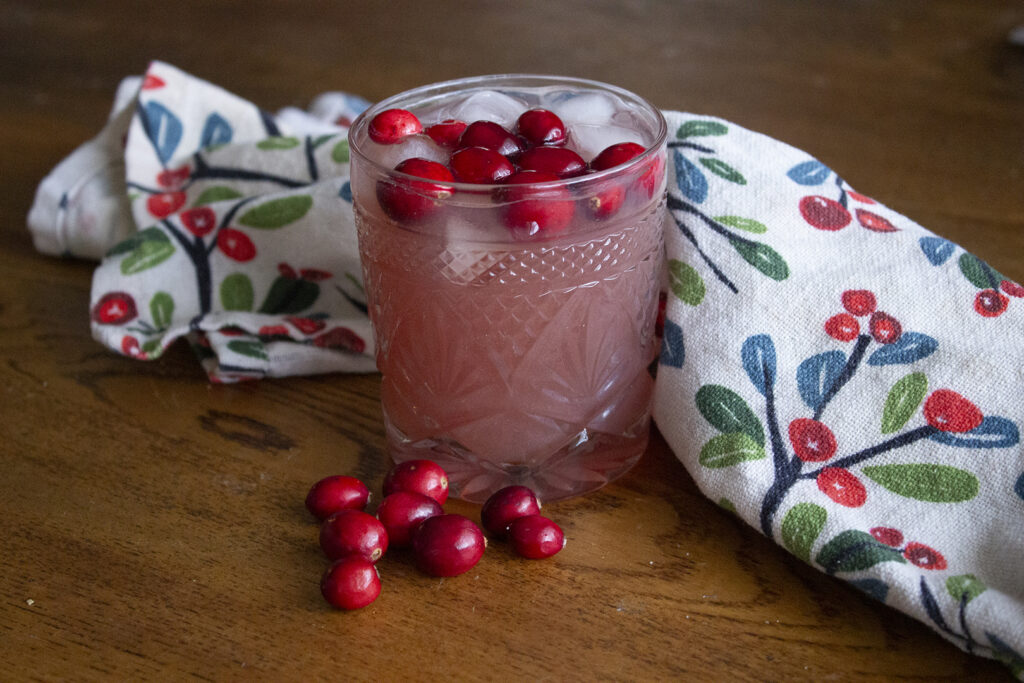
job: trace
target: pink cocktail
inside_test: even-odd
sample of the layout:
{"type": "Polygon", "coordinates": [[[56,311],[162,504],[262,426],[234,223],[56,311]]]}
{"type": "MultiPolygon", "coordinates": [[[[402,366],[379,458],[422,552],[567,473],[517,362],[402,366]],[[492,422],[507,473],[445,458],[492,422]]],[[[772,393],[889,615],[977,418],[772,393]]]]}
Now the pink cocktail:
{"type": "Polygon", "coordinates": [[[596,489],[628,470],[644,453],[649,432],[652,379],[647,369],[656,352],[654,326],[663,261],[665,121],[653,106],[626,91],[590,81],[534,76],[492,76],[445,83],[407,92],[374,106],[355,123],[350,132],[352,192],[369,310],[374,327],[389,452],[396,461],[427,457],[448,471],[455,496],[480,502],[498,488],[515,483],[532,487],[543,500],[556,500],[596,489]],[[460,136],[413,134],[381,145],[371,139],[368,126],[378,113],[398,108],[413,113],[425,129],[446,120],[489,121],[508,130],[519,146],[499,149],[512,169],[489,184],[472,174],[493,168],[484,151],[454,159],[460,136]],[[566,139],[546,143],[517,133],[516,120],[531,108],[553,112],[564,124],[566,139]],[[534,147],[555,147],[577,153],[530,153],[534,147]],[[635,152],[599,154],[619,142],[635,152]],[[456,172],[447,176],[429,162],[456,172]]]}

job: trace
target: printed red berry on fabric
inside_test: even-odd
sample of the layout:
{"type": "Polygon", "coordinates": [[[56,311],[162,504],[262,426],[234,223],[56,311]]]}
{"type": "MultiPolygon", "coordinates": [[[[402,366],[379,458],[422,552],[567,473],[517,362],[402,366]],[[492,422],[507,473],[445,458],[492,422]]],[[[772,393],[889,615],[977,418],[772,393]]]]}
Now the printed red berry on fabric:
{"type": "Polygon", "coordinates": [[[847,290],[842,293],[841,298],[842,303],[847,312],[855,316],[865,316],[875,312],[877,305],[875,295],[870,290],[847,290]]]}
{"type": "Polygon", "coordinates": [[[924,407],[924,415],[929,425],[945,432],[959,433],[968,432],[978,427],[984,419],[983,413],[976,405],[955,391],[947,389],[937,389],[926,399],[924,407]]]}
{"type": "Polygon", "coordinates": [[[841,468],[828,467],[823,469],[816,478],[816,482],[819,489],[835,502],[840,505],[853,508],[862,506],[866,500],[866,489],[859,479],[847,469],[841,468]]]}
{"type": "Polygon", "coordinates": [[[907,545],[903,552],[904,557],[913,564],[921,568],[931,570],[942,570],[947,568],[947,563],[944,557],[936,550],[926,545],[915,542],[907,543],[907,545]]]}
{"type": "Polygon", "coordinates": [[[860,326],[856,318],[847,313],[841,313],[833,316],[826,321],[824,327],[827,334],[832,337],[840,341],[847,342],[857,338],[860,332],[860,326]]]}
{"type": "Polygon", "coordinates": [[[833,457],[837,449],[837,440],[831,429],[820,421],[804,418],[799,418],[789,423],[789,437],[795,453],[800,460],[807,462],[821,462],[826,461],[833,457]]]}
{"type": "Polygon", "coordinates": [[[903,544],[904,538],[902,532],[897,529],[888,527],[874,527],[868,531],[879,542],[891,547],[898,548],[903,544]]]}

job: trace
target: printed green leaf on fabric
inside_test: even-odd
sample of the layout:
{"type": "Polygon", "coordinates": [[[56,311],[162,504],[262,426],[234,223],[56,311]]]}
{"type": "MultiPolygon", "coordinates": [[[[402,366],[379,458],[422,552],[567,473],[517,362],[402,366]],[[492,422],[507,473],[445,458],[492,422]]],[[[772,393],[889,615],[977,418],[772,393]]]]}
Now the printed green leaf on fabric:
{"type": "Polygon", "coordinates": [[[717,121],[697,120],[692,120],[686,122],[679,127],[676,134],[677,139],[683,139],[688,137],[709,136],[719,136],[727,133],[727,126],[717,121]]]}
{"type": "Polygon", "coordinates": [[[697,271],[689,265],[676,259],[670,259],[668,263],[670,286],[673,293],[682,301],[692,306],[696,306],[701,303],[705,295],[705,283],[697,271]]]}
{"type": "Polygon", "coordinates": [[[703,166],[716,175],[736,184],[745,185],[747,181],[742,174],[728,164],[714,157],[702,157],[698,160],[703,166]]]}
{"type": "Polygon", "coordinates": [[[347,139],[343,139],[338,141],[333,148],[331,153],[331,157],[333,161],[340,164],[349,162],[350,158],[350,153],[349,144],[347,139]]]}
{"type": "Polygon", "coordinates": [[[277,314],[285,313],[290,314],[299,313],[313,305],[320,294],[320,287],[317,283],[306,280],[281,276],[276,278],[259,310],[260,313],[277,314]]]}
{"type": "Polygon", "coordinates": [[[766,457],[764,446],[755,442],[748,433],[740,432],[717,435],[707,442],[701,450],[699,457],[699,464],[709,468],[723,468],[732,466],[744,461],[762,459],[766,457]]]}
{"type": "Polygon", "coordinates": [[[829,574],[864,570],[883,562],[892,562],[907,563],[900,551],[879,542],[868,533],[858,530],[848,530],[839,534],[824,545],[814,560],[829,574]]]}
{"type": "Polygon", "coordinates": [[[959,603],[962,599],[966,604],[987,590],[987,586],[973,574],[965,574],[947,578],[946,583],[946,588],[950,596],[959,603]]]}
{"type": "Polygon", "coordinates": [[[827,511],[821,506],[811,503],[798,503],[787,512],[782,522],[781,529],[781,537],[783,545],[795,556],[806,562],[810,563],[810,552],[814,543],[821,534],[827,519],[827,511]]]}
{"type": "Polygon", "coordinates": [[[254,289],[250,277],[243,273],[233,273],[224,278],[220,286],[220,296],[222,309],[232,311],[252,311],[254,304],[254,289]]]}
{"type": "Polygon", "coordinates": [[[928,383],[925,374],[920,372],[915,372],[905,376],[895,383],[889,392],[883,411],[881,431],[884,434],[894,433],[903,427],[917,410],[927,392],[928,383]]]}
{"type": "Polygon", "coordinates": [[[290,149],[296,147],[300,144],[299,138],[290,137],[271,137],[258,142],[256,146],[262,150],[279,150],[290,149]]]}
{"type": "Polygon", "coordinates": [[[930,464],[889,464],[874,466],[864,466],[862,473],[873,481],[896,494],[912,499],[930,502],[943,503],[961,502],[973,499],[979,492],[979,481],[974,474],[948,465],[930,464]]]}
{"type": "Polygon", "coordinates": [[[965,252],[959,257],[959,267],[965,278],[975,286],[981,289],[998,288],[1000,283],[1005,277],[993,269],[980,259],[972,254],[965,252]]]}
{"type": "Polygon", "coordinates": [[[263,229],[277,229],[294,222],[303,217],[312,206],[313,201],[311,195],[296,195],[268,201],[248,210],[238,219],[238,223],[252,228],[263,229]]]}
{"type": "Polygon", "coordinates": [[[749,233],[760,234],[767,232],[767,226],[760,222],[754,219],[728,215],[715,217],[714,220],[724,225],[736,228],[749,233]]]}
{"type": "Polygon", "coordinates": [[[734,515],[738,515],[737,510],[734,503],[728,498],[722,497],[718,502],[718,506],[734,515]]]}
{"type": "Polygon", "coordinates": [[[170,239],[164,231],[157,227],[153,226],[138,232],[118,243],[106,252],[107,257],[128,253],[133,251],[145,242],[151,241],[164,242],[170,242],[170,239]]]}
{"type": "Polygon", "coordinates": [[[150,299],[150,311],[154,326],[160,329],[165,329],[170,325],[175,306],[172,296],[168,293],[163,291],[159,291],[150,299]]]}
{"type": "Polygon", "coordinates": [[[703,417],[723,434],[731,434],[742,432],[750,436],[757,445],[764,447],[765,439],[763,425],[741,396],[726,387],[718,385],[703,385],[696,393],[696,404],[703,417]]]}
{"type": "Polygon", "coordinates": [[[155,239],[147,240],[138,245],[120,264],[121,275],[132,275],[149,269],[156,266],[170,258],[175,251],[175,247],[166,236],[161,233],[163,240],[155,239]]]}
{"type": "Polygon", "coordinates": [[[143,343],[140,348],[145,353],[152,359],[157,357],[161,351],[161,338],[154,338],[156,339],[151,339],[143,343]]]}
{"type": "Polygon", "coordinates": [[[730,239],[730,243],[745,261],[768,277],[777,281],[785,280],[789,275],[788,265],[780,254],[766,244],[746,240],[742,240],[738,239],[730,239]]]}
{"type": "Polygon", "coordinates": [[[235,199],[242,197],[242,193],[231,187],[225,186],[214,186],[204,189],[194,202],[193,207],[201,206],[220,201],[235,199]]]}
{"type": "Polygon", "coordinates": [[[264,346],[261,342],[254,340],[232,340],[227,345],[228,349],[242,355],[267,361],[268,357],[264,346]]]}

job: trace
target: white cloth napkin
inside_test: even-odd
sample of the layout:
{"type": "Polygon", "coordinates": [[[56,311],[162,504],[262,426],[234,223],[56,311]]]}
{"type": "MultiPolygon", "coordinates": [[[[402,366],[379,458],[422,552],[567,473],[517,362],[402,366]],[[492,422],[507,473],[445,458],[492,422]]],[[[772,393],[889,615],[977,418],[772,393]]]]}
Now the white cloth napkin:
{"type": "MultiPolygon", "coordinates": [[[[717,118],[666,111],[670,126],[669,202],[674,224],[666,233],[671,288],[654,407],[658,427],[705,494],[813,566],[918,619],[967,651],[1001,660],[1024,677],[1024,461],[1019,441],[1021,344],[1024,289],[956,245],[850,188],[837,174],[802,151],[717,118]]],[[[94,337],[119,353],[153,360],[178,337],[188,336],[213,381],[373,369],[371,325],[365,315],[348,180],[347,125],[367,102],[338,92],[324,95],[306,112],[291,108],[272,116],[246,101],[164,63],[153,62],[144,79],[125,80],[105,131],[73,153],[43,181],[28,221],[39,251],[95,258],[106,253],[94,276],[91,313],[94,337]]]]}

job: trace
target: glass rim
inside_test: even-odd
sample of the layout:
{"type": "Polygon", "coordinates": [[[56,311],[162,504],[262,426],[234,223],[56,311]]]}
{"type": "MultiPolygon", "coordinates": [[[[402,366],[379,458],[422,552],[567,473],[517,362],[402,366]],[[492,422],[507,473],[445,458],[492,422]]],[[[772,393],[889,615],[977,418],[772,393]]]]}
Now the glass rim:
{"type": "MultiPolygon", "coordinates": [[[[373,104],[365,110],[352,122],[347,135],[350,153],[359,156],[360,162],[368,164],[373,170],[374,175],[390,177],[404,182],[425,180],[420,177],[404,173],[385,166],[370,157],[359,147],[355,133],[368,125],[369,120],[378,113],[414,96],[439,97],[470,85],[477,86],[525,80],[553,85],[584,86],[593,89],[611,92],[653,113],[656,124],[655,141],[639,155],[622,164],[604,170],[564,179],[534,183],[521,183],[517,187],[550,188],[570,188],[599,183],[606,179],[628,174],[644,165],[660,153],[668,139],[668,125],[661,111],[645,98],[633,92],[612,84],[584,78],[546,74],[512,73],[508,74],[491,74],[447,80],[421,86],[398,93],[373,104]]],[[[461,193],[482,194],[510,186],[500,183],[482,184],[453,181],[434,181],[461,193]]]]}

